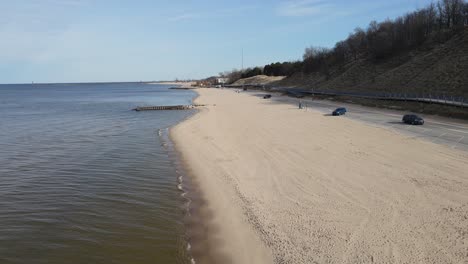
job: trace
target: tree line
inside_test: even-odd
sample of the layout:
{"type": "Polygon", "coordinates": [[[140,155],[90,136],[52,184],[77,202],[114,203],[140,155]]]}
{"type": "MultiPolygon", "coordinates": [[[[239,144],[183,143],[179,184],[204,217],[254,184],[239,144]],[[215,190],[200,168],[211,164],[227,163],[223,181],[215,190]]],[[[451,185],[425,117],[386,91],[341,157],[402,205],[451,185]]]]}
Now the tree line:
{"type": "Polygon", "coordinates": [[[302,61],[274,63],[260,67],[250,68],[243,70],[237,70],[221,73],[221,75],[229,78],[232,83],[241,78],[246,78],[262,74],[270,76],[290,76],[295,73],[300,72],[308,73],[317,72],[329,76],[331,67],[350,61],[361,59],[369,59],[373,61],[378,61],[425,46],[429,46],[443,43],[468,26],[468,3],[463,0],[440,0],[430,4],[424,8],[411,12],[392,20],[388,19],[379,23],[373,20],[366,29],[357,27],[345,40],[337,42],[333,48],[316,47],[312,46],[305,49],[302,61]]]}

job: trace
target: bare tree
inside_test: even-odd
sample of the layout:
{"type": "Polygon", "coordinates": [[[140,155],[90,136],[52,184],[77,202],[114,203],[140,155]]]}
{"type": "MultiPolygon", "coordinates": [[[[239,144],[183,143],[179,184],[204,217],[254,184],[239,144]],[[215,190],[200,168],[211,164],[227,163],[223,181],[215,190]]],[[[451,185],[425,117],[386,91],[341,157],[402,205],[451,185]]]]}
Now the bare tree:
{"type": "Polygon", "coordinates": [[[312,46],[307,48],[306,47],[303,57],[304,60],[308,59],[312,59],[322,57],[326,54],[330,52],[330,49],[323,47],[316,47],[312,46]]]}
{"type": "Polygon", "coordinates": [[[468,3],[464,3],[462,10],[462,14],[464,22],[464,24],[463,22],[464,26],[468,26],[468,3]]]}
{"type": "Polygon", "coordinates": [[[333,49],[313,46],[306,48],[303,55],[303,60],[298,62],[279,62],[266,65],[262,68],[254,69],[242,72],[238,70],[223,73],[232,83],[243,76],[256,75],[263,70],[263,74],[271,76],[285,75],[289,76],[297,72],[307,73],[314,72],[322,73],[329,77],[336,67],[341,67],[345,62],[362,58],[383,59],[419,48],[425,45],[432,45],[445,42],[463,29],[464,25],[468,25],[468,3],[464,0],[439,0],[421,9],[406,14],[395,19],[381,22],[372,21],[366,29],[357,28],[344,40],[336,43],[333,49]]]}

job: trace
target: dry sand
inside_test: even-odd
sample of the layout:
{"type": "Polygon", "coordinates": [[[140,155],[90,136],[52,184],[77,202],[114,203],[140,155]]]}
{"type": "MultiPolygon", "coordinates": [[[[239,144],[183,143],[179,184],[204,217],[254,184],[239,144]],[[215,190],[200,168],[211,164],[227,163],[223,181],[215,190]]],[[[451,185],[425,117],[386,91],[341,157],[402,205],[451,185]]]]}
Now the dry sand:
{"type": "MultiPolygon", "coordinates": [[[[211,105],[173,129],[172,137],[205,197],[213,217],[207,220],[215,231],[204,234],[211,242],[209,252],[215,252],[225,258],[222,263],[468,263],[468,154],[345,118],[325,116],[319,112],[299,110],[291,105],[280,104],[249,95],[226,90],[199,89],[200,96],[196,103],[211,105]]],[[[209,257],[199,257],[199,263],[214,261],[209,257]]]]}

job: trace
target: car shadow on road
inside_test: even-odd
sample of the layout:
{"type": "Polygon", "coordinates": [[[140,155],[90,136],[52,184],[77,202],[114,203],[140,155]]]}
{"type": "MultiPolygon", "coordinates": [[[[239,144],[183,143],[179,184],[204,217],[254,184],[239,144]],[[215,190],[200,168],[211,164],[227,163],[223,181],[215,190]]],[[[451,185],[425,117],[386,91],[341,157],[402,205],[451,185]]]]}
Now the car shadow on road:
{"type": "Polygon", "coordinates": [[[261,97],[264,98],[262,97],[266,95],[269,93],[255,93],[257,94],[252,94],[253,96],[257,97],[261,97]]]}
{"type": "Polygon", "coordinates": [[[390,124],[399,125],[405,126],[403,125],[408,125],[400,121],[390,121],[386,123],[390,124]]]}

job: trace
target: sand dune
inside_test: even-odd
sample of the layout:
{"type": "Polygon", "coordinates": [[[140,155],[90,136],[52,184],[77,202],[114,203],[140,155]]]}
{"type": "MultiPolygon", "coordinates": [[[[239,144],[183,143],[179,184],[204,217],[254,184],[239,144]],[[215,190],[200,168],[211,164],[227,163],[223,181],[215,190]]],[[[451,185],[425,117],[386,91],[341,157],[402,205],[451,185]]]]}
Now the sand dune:
{"type": "Polygon", "coordinates": [[[246,85],[266,85],[279,81],[283,80],[286,76],[271,76],[261,75],[257,75],[252,77],[240,79],[231,85],[237,86],[246,85]]]}
{"type": "MultiPolygon", "coordinates": [[[[172,130],[172,137],[206,198],[213,217],[208,220],[216,232],[208,233],[206,239],[213,241],[210,251],[223,256],[228,263],[468,263],[468,154],[344,118],[325,116],[318,112],[299,110],[289,105],[275,103],[249,95],[226,90],[200,89],[197,103],[211,105],[172,130]]],[[[213,261],[215,257],[200,257],[200,263],[213,261]]]]}

